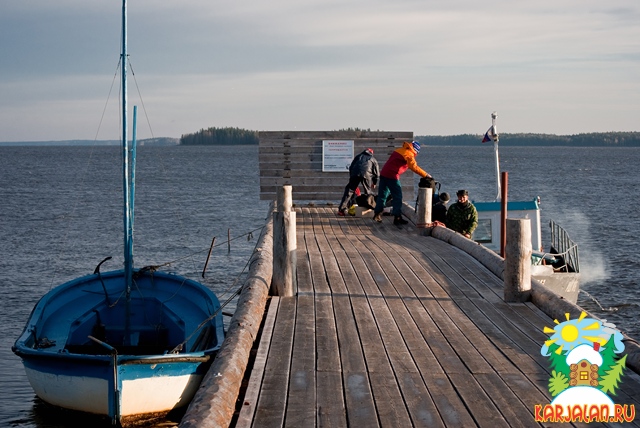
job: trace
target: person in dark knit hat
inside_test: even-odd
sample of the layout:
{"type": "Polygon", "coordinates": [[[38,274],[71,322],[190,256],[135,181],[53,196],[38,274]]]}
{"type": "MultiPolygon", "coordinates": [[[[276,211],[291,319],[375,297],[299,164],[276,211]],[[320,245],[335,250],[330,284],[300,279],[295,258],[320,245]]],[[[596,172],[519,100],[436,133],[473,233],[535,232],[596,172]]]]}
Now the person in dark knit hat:
{"type": "Polygon", "coordinates": [[[447,205],[450,199],[448,193],[443,192],[439,194],[439,198],[438,202],[434,205],[432,215],[432,220],[441,222],[441,223],[446,225],[447,218],[447,213],[448,207],[447,205]]]}
{"type": "Polygon", "coordinates": [[[458,201],[450,207],[447,212],[447,227],[471,239],[471,237],[478,224],[478,216],[476,208],[469,200],[467,190],[462,189],[457,191],[457,197],[458,201]]]}

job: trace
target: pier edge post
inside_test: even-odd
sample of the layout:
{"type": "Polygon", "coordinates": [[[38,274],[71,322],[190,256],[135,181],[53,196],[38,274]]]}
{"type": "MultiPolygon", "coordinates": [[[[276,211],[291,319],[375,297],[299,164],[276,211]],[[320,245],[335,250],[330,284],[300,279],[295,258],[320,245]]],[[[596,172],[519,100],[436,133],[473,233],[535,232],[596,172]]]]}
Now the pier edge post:
{"type": "Polygon", "coordinates": [[[425,228],[429,227],[432,219],[432,200],[433,192],[431,188],[426,188],[420,187],[418,190],[418,204],[416,214],[416,228],[425,228]]]}
{"type": "Polygon", "coordinates": [[[504,279],[504,298],[505,302],[524,302],[530,300],[531,290],[531,259],[532,255],[531,238],[531,230],[530,219],[506,219],[506,239],[505,256],[504,279]]]}
{"type": "Polygon", "coordinates": [[[292,185],[285,185],[277,189],[276,210],[273,214],[273,274],[271,288],[271,294],[284,297],[293,296],[296,288],[296,250],[297,246],[296,233],[296,213],[292,209],[292,185]]]}

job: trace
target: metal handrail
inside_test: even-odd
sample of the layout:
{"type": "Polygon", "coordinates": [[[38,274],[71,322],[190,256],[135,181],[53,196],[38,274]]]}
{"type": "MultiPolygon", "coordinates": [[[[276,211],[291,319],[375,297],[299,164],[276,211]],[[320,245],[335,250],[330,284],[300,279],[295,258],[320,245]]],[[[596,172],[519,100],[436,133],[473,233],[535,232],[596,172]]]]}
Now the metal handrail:
{"type": "Polygon", "coordinates": [[[565,264],[558,269],[563,269],[568,272],[571,271],[579,273],[579,262],[578,245],[570,239],[568,233],[561,227],[552,220],[550,221],[551,233],[551,248],[555,251],[554,255],[562,256],[565,264]]]}

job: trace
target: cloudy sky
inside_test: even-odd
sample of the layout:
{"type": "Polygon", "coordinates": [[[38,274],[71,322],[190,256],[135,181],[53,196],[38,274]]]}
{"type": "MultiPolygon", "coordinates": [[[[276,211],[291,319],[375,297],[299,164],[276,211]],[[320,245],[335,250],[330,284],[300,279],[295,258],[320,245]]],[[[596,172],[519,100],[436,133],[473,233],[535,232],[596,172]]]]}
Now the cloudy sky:
{"type": "MultiPolygon", "coordinates": [[[[633,0],[439,0],[195,0],[189,1],[129,0],[129,57],[135,76],[129,83],[130,103],[144,106],[138,137],[175,137],[204,128],[232,126],[256,130],[330,130],[351,127],[413,132],[418,135],[482,134],[491,125],[490,112],[497,111],[499,132],[541,132],[557,134],[616,131],[640,131],[640,2],[633,0]]],[[[121,6],[120,0],[6,0],[0,6],[0,141],[30,141],[83,139],[118,139],[118,131],[106,122],[117,109],[118,81],[113,83],[119,57],[121,6]]]]}

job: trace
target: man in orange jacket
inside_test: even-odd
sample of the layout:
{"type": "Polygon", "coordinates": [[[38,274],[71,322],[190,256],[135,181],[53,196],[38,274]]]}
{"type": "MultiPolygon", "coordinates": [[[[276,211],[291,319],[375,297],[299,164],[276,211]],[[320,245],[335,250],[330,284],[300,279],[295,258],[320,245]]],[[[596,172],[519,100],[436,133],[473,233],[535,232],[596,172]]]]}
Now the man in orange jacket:
{"type": "Polygon", "coordinates": [[[416,141],[411,142],[404,142],[402,147],[394,151],[385,164],[380,173],[378,195],[374,212],[374,220],[378,222],[382,222],[382,212],[389,197],[392,196],[392,213],[394,217],[394,225],[398,225],[407,224],[408,222],[402,218],[402,191],[400,177],[408,168],[422,177],[432,177],[428,173],[419,167],[415,159],[420,150],[420,143],[416,141]]]}

